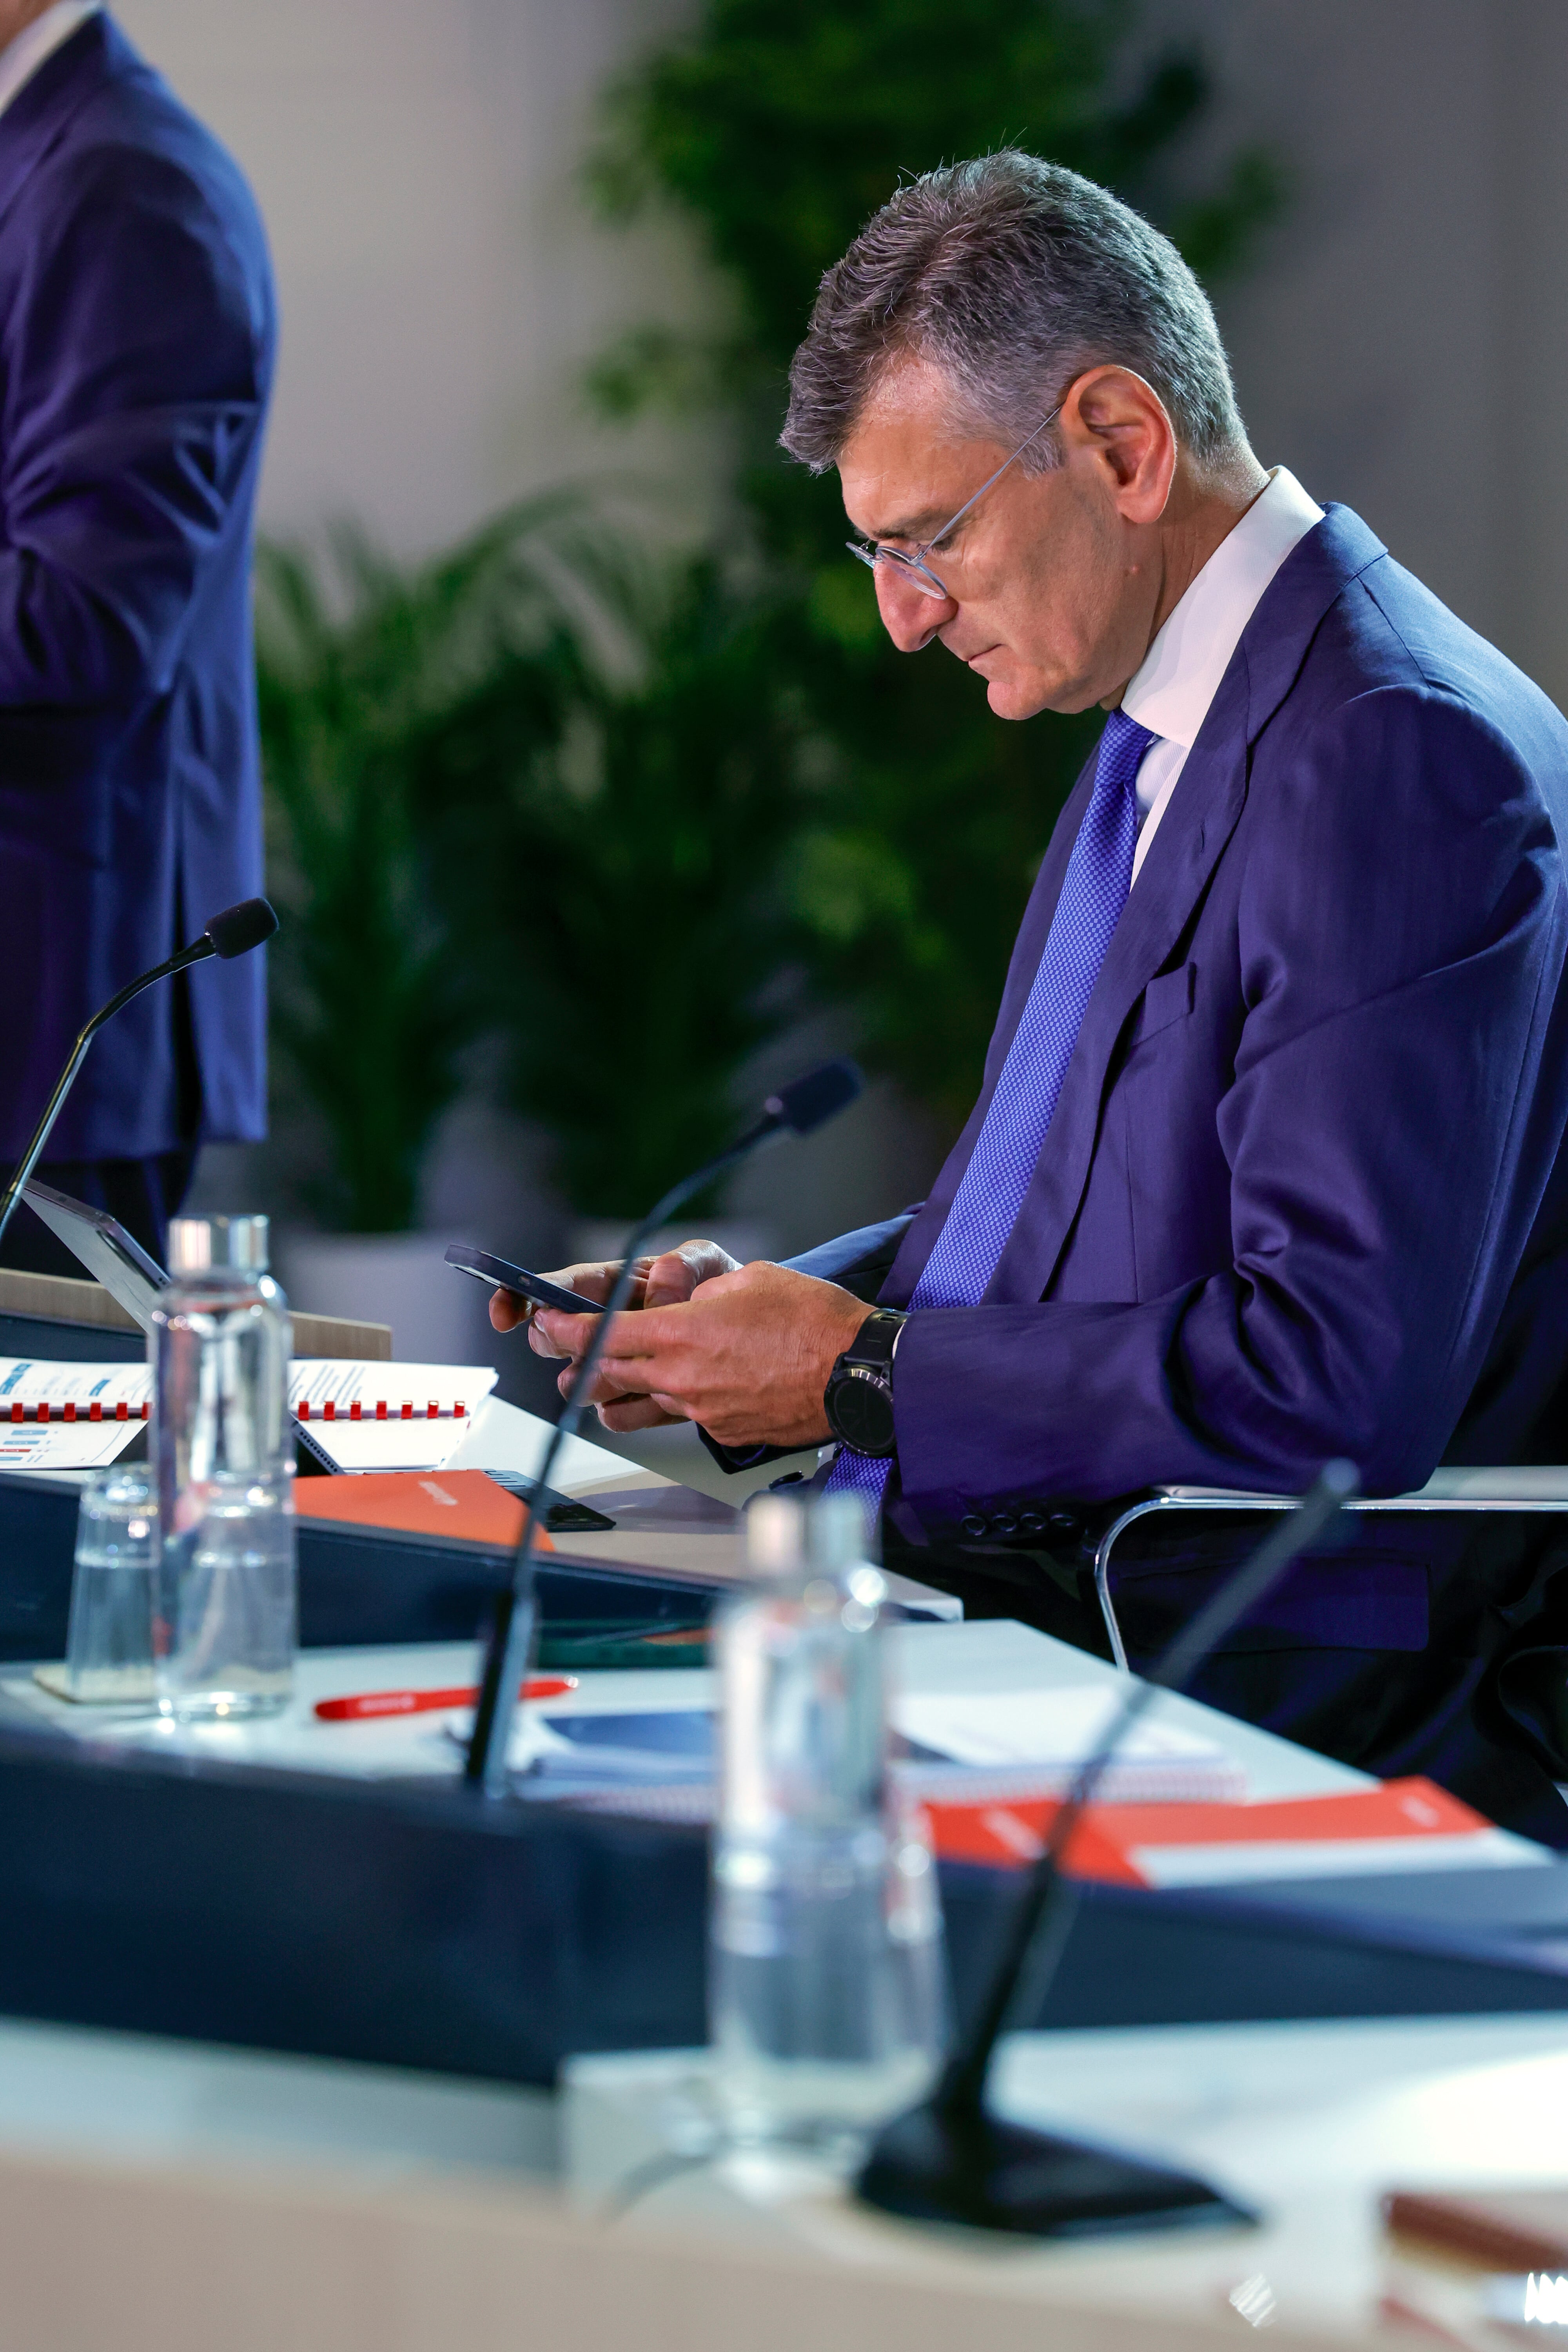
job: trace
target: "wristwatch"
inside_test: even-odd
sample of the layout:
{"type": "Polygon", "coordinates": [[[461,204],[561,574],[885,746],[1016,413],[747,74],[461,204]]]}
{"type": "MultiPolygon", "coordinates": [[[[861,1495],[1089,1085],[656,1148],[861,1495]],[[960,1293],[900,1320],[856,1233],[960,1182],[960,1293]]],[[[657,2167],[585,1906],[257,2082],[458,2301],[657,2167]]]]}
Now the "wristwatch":
{"type": "Polygon", "coordinates": [[[851,1345],[836,1361],[825,1391],[825,1408],[832,1433],[854,1452],[878,1458],[891,1457],[896,1448],[890,1364],[906,1317],[897,1310],[877,1309],[866,1319],[851,1345]]]}

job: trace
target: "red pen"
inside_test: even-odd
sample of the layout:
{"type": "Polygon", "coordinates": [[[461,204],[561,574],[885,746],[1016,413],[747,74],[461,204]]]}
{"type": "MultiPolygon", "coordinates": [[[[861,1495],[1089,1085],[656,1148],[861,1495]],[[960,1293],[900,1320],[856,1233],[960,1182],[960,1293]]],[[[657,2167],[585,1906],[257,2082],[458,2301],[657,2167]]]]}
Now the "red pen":
{"type": "MultiPolygon", "coordinates": [[[[318,1701],[313,1711],[319,1718],[328,1721],[363,1720],[474,1706],[479,1696],[475,1686],[416,1691],[399,1690],[367,1693],[318,1701]]],[[[545,1676],[530,1679],[521,1695],[531,1700],[557,1696],[578,1687],[576,1676],[545,1676]]]]}

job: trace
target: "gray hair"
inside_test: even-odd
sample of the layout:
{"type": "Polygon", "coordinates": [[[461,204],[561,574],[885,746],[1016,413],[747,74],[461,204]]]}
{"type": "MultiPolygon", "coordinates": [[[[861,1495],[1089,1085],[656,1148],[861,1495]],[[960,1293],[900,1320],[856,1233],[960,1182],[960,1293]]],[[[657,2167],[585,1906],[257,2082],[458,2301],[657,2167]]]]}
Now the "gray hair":
{"type": "MultiPolygon", "coordinates": [[[[1182,446],[1208,464],[1246,446],[1225,350],[1204,289],[1169,239],[1105,189],[1068,170],[1012,149],[929,173],[897,190],[822,279],[806,335],[793,359],[784,448],[818,473],[836,464],[886,368],[907,357],[935,364],[953,384],[962,423],[1010,447],[1026,439],[1080,373],[1101,362],[1124,365],[1151,383],[1166,406],[1182,446]]],[[[1047,471],[1061,460],[1050,433],[1023,455],[1026,470],[1047,471]]]]}

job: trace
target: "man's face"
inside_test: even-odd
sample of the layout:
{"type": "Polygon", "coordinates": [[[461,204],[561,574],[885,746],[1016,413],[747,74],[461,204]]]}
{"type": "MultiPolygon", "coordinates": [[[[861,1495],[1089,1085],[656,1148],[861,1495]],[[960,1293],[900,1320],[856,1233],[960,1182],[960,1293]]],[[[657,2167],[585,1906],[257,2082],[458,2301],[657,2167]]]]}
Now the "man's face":
{"type": "MultiPolygon", "coordinates": [[[[1129,498],[1128,431],[1097,434],[1070,393],[1059,433],[1066,461],[1050,473],[1031,476],[1014,465],[927,561],[950,593],[943,602],[921,594],[886,562],[875,568],[882,621],[901,651],[917,652],[934,636],[985,682],[990,708],[1001,718],[1022,720],[1046,709],[1070,713],[1117,697],[1147,651],[1159,587],[1158,536],[1147,493],[1129,498]]],[[[957,438],[950,426],[953,397],[936,370],[910,363],[868,410],[842,453],[839,468],[846,511],[864,537],[912,550],[936,532],[1011,453],[987,440],[957,438]]]]}

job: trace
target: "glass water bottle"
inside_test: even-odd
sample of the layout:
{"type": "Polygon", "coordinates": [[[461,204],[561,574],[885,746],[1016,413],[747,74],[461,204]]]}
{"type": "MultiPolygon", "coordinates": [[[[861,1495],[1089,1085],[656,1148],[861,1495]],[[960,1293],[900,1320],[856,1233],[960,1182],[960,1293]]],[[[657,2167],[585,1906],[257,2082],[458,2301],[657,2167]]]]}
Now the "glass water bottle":
{"type": "Polygon", "coordinates": [[[268,1220],[261,1215],[174,1220],[169,1230],[171,1285],[159,1295],[150,1344],[155,1376],[153,1431],[162,1538],[153,1630],[159,1711],[182,1720],[237,1717],[277,1711],[290,1698],[297,1622],[295,1534],[286,1393],[292,1331],[284,1296],[268,1273],[268,1220]]]}
{"type": "Polygon", "coordinates": [[[889,1773],[883,1577],[868,1558],[863,1508],[854,1496],[799,1498],[769,1495],[753,1501],[746,1518],[749,1587],[723,1605],[715,1633],[721,1691],[721,1789],[713,1853],[710,1948],[710,2011],[721,2106],[737,2137],[814,2137],[871,2124],[923,2090],[941,2054],[946,2016],[941,1913],[931,1857],[918,1813],[900,1804],[889,1773]]]}

